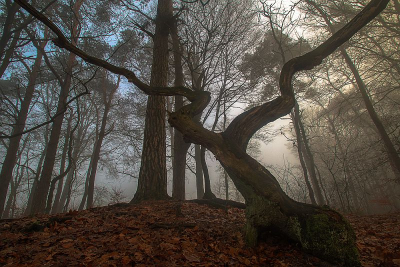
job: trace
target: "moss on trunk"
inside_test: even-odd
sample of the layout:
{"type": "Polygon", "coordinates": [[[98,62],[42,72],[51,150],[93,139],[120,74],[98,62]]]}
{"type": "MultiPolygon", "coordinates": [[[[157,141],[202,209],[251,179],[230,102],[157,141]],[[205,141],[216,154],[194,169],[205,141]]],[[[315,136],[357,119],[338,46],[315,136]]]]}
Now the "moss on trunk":
{"type": "Polygon", "coordinates": [[[258,196],[256,196],[247,203],[246,214],[247,221],[245,226],[246,242],[251,246],[255,246],[262,238],[264,232],[271,231],[281,233],[300,244],[305,251],[329,262],[335,264],[342,266],[360,266],[359,256],[355,241],[356,237],[354,232],[348,222],[337,212],[327,207],[312,207],[306,204],[298,203],[294,203],[299,206],[299,212],[294,214],[288,215],[283,212],[278,204],[258,196]],[[307,213],[302,212],[302,205],[311,211],[307,213]]]}

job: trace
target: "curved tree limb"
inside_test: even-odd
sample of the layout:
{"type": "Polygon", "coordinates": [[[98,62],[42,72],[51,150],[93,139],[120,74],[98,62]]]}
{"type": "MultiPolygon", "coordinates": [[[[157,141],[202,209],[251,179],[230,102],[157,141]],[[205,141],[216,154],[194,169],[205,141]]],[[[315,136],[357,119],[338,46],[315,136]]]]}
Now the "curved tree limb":
{"type": "Polygon", "coordinates": [[[282,116],[287,115],[294,106],[294,94],[292,86],[292,80],[295,73],[304,70],[309,70],[321,64],[323,59],[327,57],[348,40],[382,11],[383,11],[390,0],[373,0],[348,23],[341,29],[334,34],[327,40],[310,52],[290,60],[284,65],[282,69],[279,83],[280,87],[281,96],[260,106],[255,107],[243,113],[234,119],[227,129],[225,133],[235,140],[242,148],[247,146],[247,144],[252,135],[262,127],[282,116]],[[258,119],[259,123],[251,123],[254,118],[258,119]]]}
{"type": "Polygon", "coordinates": [[[322,63],[323,59],[327,57],[382,11],[390,0],[373,0],[345,26],[326,41],[312,51],[304,55],[288,61],[283,67],[280,78],[280,89],[281,95],[269,102],[245,112],[237,117],[223,134],[215,133],[206,129],[192,118],[206,107],[210,99],[209,93],[196,91],[183,87],[166,87],[158,88],[152,87],[140,81],[132,71],[115,66],[103,60],[92,57],[70,43],[56,26],[46,18],[42,17],[23,0],[14,0],[20,3],[26,3],[23,7],[40,20],[56,31],[58,37],[56,43],[81,57],[84,61],[103,67],[112,72],[123,75],[145,93],[149,95],[158,95],[162,96],[181,95],[189,99],[192,103],[183,107],[179,110],[169,114],[169,123],[180,131],[186,139],[194,143],[203,145],[213,153],[228,173],[243,196],[246,200],[246,239],[249,245],[255,245],[263,229],[271,228],[280,231],[298,242],[308,251],[329,261],[347,266],[359,266],[358,253],[355,244],[355,235],[350,226],[340,214],[328,208],[315,206],[297,202],[293,200],[286,195],[273,175],[258,162],[247,154],[245,150],[248,140],[259,129],[268,123],[290,112],[296,102],[292,86],[292,79],[296,72],[304,70],[309,70],[322,63]]]}

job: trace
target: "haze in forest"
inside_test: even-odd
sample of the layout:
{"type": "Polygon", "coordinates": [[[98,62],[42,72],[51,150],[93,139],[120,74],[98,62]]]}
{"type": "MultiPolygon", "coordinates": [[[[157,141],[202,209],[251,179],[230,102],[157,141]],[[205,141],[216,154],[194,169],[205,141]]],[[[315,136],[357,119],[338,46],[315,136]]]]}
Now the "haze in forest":
{"type": "Polygon", "coordinates": [[[400,101],[399,0],[376,0],[351,2],[339,0],[260,1],[246,0],[224,1],[186,0],[109,0],[41,1],[37,2],[0,0],[0,21],[2,32],[0,40],[0,160],[0,215],[2,219],[60,213],[124,202],[134,205],[148,201],[176,201],[176,215],[180,214],[183,201],[194,197],[200,202],[217,205],[234,205],[246,209],[243,236],[246,246],[255,247],[273,230],[295,242],[305,251],[331,263],[346,266],[361,266],[354,230],[342,214],[359,214],[368,215],[400,211],[399,105],[400,101]]]}

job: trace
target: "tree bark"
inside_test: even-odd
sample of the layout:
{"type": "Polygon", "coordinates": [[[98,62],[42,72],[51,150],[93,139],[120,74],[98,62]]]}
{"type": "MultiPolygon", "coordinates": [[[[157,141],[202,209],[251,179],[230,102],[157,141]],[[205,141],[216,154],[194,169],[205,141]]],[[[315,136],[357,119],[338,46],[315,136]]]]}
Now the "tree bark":
{"type": "MultiPolygon", "coordinates": [[[[103,141],[106,134],[106,128],[109,111],[110,111],[113,98],[115,93],[119,87],[120,79],[119,75],[117,83],[114,88],[112,88],[109,95],[107,96],[107,89],[104,85],[103,90],[103,99],[104,109],[99,135],[98,133],[98,138],[95,142],[93,153],[93,160],[90,166],[90,174],[88,184],[87,204],[86,205],[87,209],[91,208],[93,207],[94,191],[94,187],[97,168],[100,157],[100,152],[103,141]]],[[[103,85],[107,84],[104,81],[103,85]]]]}
{"type": "MultiPolygon", "coordinates": [[[[71,190],[74,174],[76,166],[74,165],[69,171],[64,184],[63,188],[58,205],[53,207],[52,212],[53,213],[59,213],[63,212],[65,206],[67,206],[66,203],[68,197],[69,197],[71,190]]],[[[82,128],[78,128],[78,133],[75,139],[74,143],[75,143],[72,154],[72,161],[75,162],[77,161],[79,153],[79,148],[83,133],[82,128]]],[[[73,138],[72,135],[71,138],[73,138]]]]}
{"type": "Polygon", "coordinates": [[[205,189],[203,197],[203,199],[215,199],[216,197],[213,193],[211,189],[211,183],[207,165],[206,160],[205,153],[206,155],[206,150],[205,146],[201,146],[200,153],[202,169],[204,177],[204,185],[205,189]]]}
{"type": "Polygon", "coordinates": [[[318,205],[324,205],[325,201],[322,195],[321,187],[318,181],[315,169],[315,163],[307,138],[305,131],[304,126],[300,118],[299,109],[299,108],[296,101],[296,103],[294,109],[298,116],[297,125],[298,126],[300,131],[299,133],[302,140],[302,144],[304,148],[303,150],[303,154],[308,171],[310,175],[312,185],[316,196],[316,200],[318,205]]]}
{"type": "Polygon", "coordinates": [[[11,60],[18,42],[21,31],[17,31],[14,35],[12,40],[10,44],[8,49],[5,51],[4,56],[1,61],[0,70],[0,78],[2,77],[9,64],[11,60]]]}
{"type": "Polygon", "coordinates": [[[46,128],[44,136],[44,144],[46,144],[41,154],[39,161],[37,165],[36,172],[29,194],[27,205],[26,210],[25,208],[24,214],[25,216],[29,216],[31,212],[33,200],[34,193],[36,189],[37,185],[41,172],[43,164],[44,159],[46,154],[48,141],[49,131],[49,129],[46,124],[46,128]]]}
{"type": "MultiPolygon", "coordinates": [[[[12,178],[12,174],[17,158],[18,150],[22,135],[18,135],[10,139],[9,144],[4,161],[2,166],[8,166],[2,168],[0,175],[0,217],[3,212],[9,184],[12,178]]],[[[15,124],[13,127],[12,134],[13,135],[23,132],[26,122],[27,117],[29,112],[29,108],[32,100],[36,82],[37,77],[38,77],[42,60],[42,54],[38,49],[36,58],[30,74],[29,81],[27,88],[26,87],[24,98],[21,104],[20,110],[19,110],[15,124]]],[[[46,46],[47,42],[44,42],[39,45],[43,48],[46,46]]]]}
{"type": "MultiPolygon", "coordinates": [[[[189,148],[190,144],[183,139],[183,135],[178,131],[174,131],[173,152],[173,181],[172,196],[174,199],[183,200],[185,199],[185,181],[186,159],[186,155],[189,148]]],[[[175,75],[175,79],[174,84],[176,87],[184,85],[184,76],[182,62],[182,51],[178,33],[177,25],[177,21],[175,20],[171,29],[171,33],[173,48],[174,63],[175,75]]],[[[181,109],[183,106],[183,96],[175,96],[175,104],[174,111],[181,109]]]]}
{"type": "Polygon", "coordinates": [[[303,174],[308,191],[310,199],[312,204],[316,205],[317,203],[315,199],[314,191],[309,180],[308,175],[306,164],[305,164],[303,156],[303,148],[302,150],[303,145],[300,130],[300,128],[298,124],[298,119],[297,114],[298,116],[298,111],[295,110],[299,107],[296,104],[295,109],[294,107],[295,112],[292,112],[292,120],[294,125],[295,133],[296,131],[297,146],[298,154],[300,162],[303,172],[303,174]]]}
{"type": "MultiPolygon", "coordinates": [[[[169,197],[167,193],[166,149],[166,140],[165,123],[166,125],[165,99],[163,96],[149,95],[147,104],[141,164],[138,182],[138,187],[134,197],[131,202],[136,202],[146,200],[165,199],[169,197]]],[[[168,83],[168,44],[169,28],[172,21],[172,0],[158,0],[155,34],[153,40],[154,44],[153,51],[153,61],[150,85],[152,87],[166,87],[168,83]]]]}
{"type": "MultiPolygon", "coordinates": [[[[46,154],[40,179],[39,179],[35,193],[33,197],[33,204],[31,212],[31,215],[45,212],[47,196],[50,186],[59,140],[66,107],[65,105],[71,84],[72,78],[72,72],[76,55],[71,52],[68,57],[67,66],[65,71],[66,75],[63,81],[60,85],[61,89],[57,106],[57,113],[61,114],[55,118],[53,122],[46,154]]],[[[74,45],[77,42],[79,22],[75,19],[72,31],[71,33],[74,38],[74,45]]],[[[77,15],[84,1],[84,0],[77,0],[72,8],[77,15]]]]}
{"type": "Polygon", "coordinates": [[[293,76],[299,71],[312,69],[319,64],[375,17],[385,8],[389,0],[373,0],[358,14],[340,30],[319,46],[305,55],[289,60],[282,68],[280,79],[280,96],[262,105],[252,108],[236,117],[224,133],[215,133],[206,129],[194,121],[193,117],[200,113],[210,102],[210,93],[192,90],[182,87],[152,87],[141,82],[133,72],[116,66],[88,55],[71,44],[55,26],[47,19],[43,18],[23,0],[15,0],[22,4],[30,12],[51,28],[58,35],[57,44],[78,54],[88,62],[101,66],[117,74],[122,74],[147,94],[164,96],[173,95],[184,95],[191,103],[169,115],[169,122],[181,132],[186,139],[206,147],[216,156],[246,200],[246,239],[249,245],[255,245],[262,233],[267,229],[277,230],[298,242],[305,250],[333,263],[346,266],[360,266],[355,240],[355,235],[347,221],[338,213],[326,207],[320,207],[297,202],[291,199],[286,195],[273,175],[259,163],[245,152],[251,136],[263,126],[289,113],[296,103],[292,85],[293,76]]]}
{"type": "Polygon", "coordinates": [[[195,144],[195,153],[196,173],[196,185],[197,199],[202,199],[204,195],[204,190],[203,175],[203,171],[201,161],[201,146],[197,144],[195,144]]]}
{"type": "MultiPolygon", "coordinates": [[[[65,167],[68,149],[69,149],[69,143],[71,139],[72,138],[73,138],[72,134],[70,137],[72,125],[73,113],[71,113],[69,118],[68,120],[68,124],[66,132],[65,137],[64,145],[62,154],[60,170],[60,174],[61,174],[65,171],[65,167]]],[[[54,198],[54,202],[52,206],[51,213],[54,213],[59,204],[62,191],[64,183],[64,178],[62,178],[58,181],[56,194],[54,198]]]]}
{"type": "Polygon", "coordinates": [[[5,51],[7,44],[11,38],[13,22],[15,21],[15,16],[20,7],[17,3],[13,2],[11,6],[7,6],[7,15],[6,19],[4,23],[3,31],[2,35],[0,39],[0,60],[3,60],[3,55],[5,51]]]}

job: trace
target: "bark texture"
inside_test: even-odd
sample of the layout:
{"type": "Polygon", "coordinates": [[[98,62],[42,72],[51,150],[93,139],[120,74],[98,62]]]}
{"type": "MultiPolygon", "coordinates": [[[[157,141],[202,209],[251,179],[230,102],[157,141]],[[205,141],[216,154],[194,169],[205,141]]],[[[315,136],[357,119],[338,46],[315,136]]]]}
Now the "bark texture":
{"type": "MultiPolygon", "coordinates": [[[[163,96],[152,95],[148,98],[145,123],[143,146],[137,191],[131,202],[154,199],[164,199],[168,198],[167,189],[166,150],[166,133],[165,126],[166,122],[165,99],[163,96]]],[[[152,87],[166,87],[168,82],[168,43],[169,29],[172,18],[172,0],[159,0],[158,3],[155,34],[153,40],[154,44],[153,51],[153,61],[150,85],[152,87]]]]}
{"type": "Polygon", "coordinates": [[[47,18],[42,18],[32,10],[24,0],[15,0],[23,3],[24,7],[52,29],[58,36],[57,44],[62,47],[75,52],[88,62],[104,67],[115,73],[124,75],[133,83],[146,93],[150,95],[184,95],[191,103],[169,115],[169,122],[184,135],[185,139],[204,146],[212,152],[225,169],[246,201],[246,240],[251,245],[255,245],[265,229],[272,229],[280,231],[289,237],[295,240],[306,250],[333,263],[345,266],[360,266],[357,249],[355,243],[355,235],[348,223],[340,214],[326,207],[321,207],[297,202],[289,198],[283,191],[274,176],[265,168],[245,152],[248,142],[253,134],[263,126],[290,112],[295,104],[295,98],[292,86],[292,80],[295,73],[299,71],[311,69],[322,63],[322,60],[331,54],[341,45],[347,41],[385,8],[390,0],[373,0],[347,24],[323,43],[312,51],[304,55],[290,60],[283,67],[280,78],[280,95],[273,100],[249,110],[236,117],[224,133],[215,133],[208,130],[194,120],[194,116],[200,113],[208,104],[210,100],[209,92],[195,91],[182,87],[159,87],[155,88],[147,85],[140,81],[133,72],[92,57],[75,47],[64,38],[61,32],[47,18]]]}
{"type": "MultiPolygon", "coordinates": [[[[172,196],[174,199],[183,200],[185,199],[185,181],[186,159],[187,150],[189,149],[190,143],[185,142],[182,134],[178,131],[174,131],[173,150],[173,183],[172,196]]],[[[174,63],[175,75],[175,79],[174,86],[184,86],[184,76],[182,64],[182,51],[178,34],[177,21],[175,20],[171,28],[171,32],[173,47],[174,63]]],[[[183,107],[183,96],[175,96],[175,104],[174,111],[178,110],[183,107]]]]}

